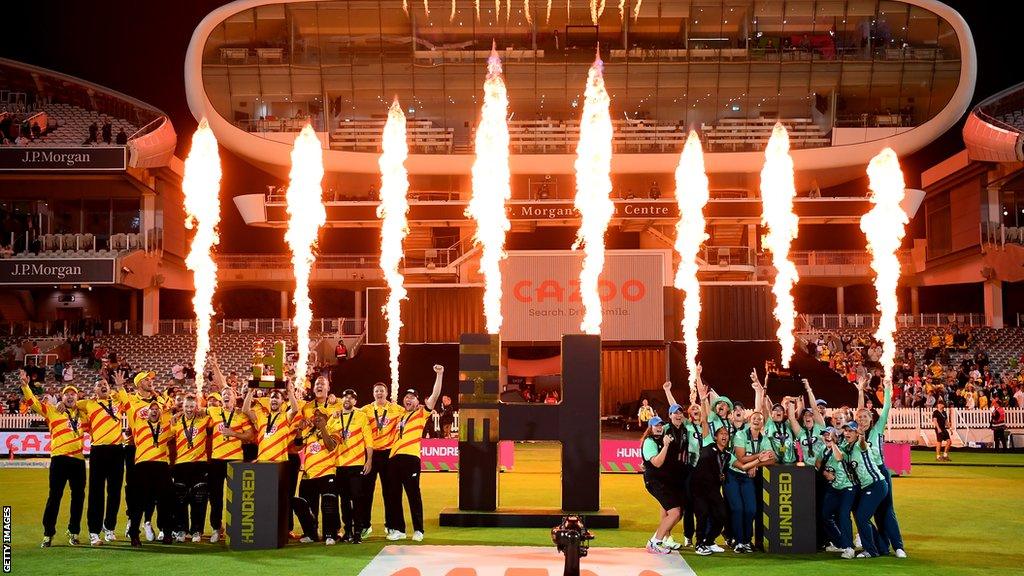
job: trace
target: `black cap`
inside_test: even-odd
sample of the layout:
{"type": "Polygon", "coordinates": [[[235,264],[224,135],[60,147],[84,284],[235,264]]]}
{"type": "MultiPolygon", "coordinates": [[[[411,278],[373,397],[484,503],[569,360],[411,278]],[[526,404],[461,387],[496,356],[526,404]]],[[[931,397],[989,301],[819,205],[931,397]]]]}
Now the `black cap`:
{"type": "Polygon", "coordinates": [[[357,394],[353,389],[349,388],[344,390],[341,395],[342,397],[347,396],[352,396],[353,398],[357,398],[357,394]]]}

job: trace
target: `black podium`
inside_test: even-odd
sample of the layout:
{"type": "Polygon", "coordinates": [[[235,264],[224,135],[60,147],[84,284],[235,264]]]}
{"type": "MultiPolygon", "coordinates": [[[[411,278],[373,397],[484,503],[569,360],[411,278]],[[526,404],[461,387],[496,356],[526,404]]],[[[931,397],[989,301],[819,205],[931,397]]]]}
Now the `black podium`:
{"type": "Polygon", "coordinates": [[[262,463],[230,462],[227,467],[226,516],[226,535],[228,546],[235,550],[275,549],[283,547],[288,540],[287,517],[290,509],[288,504],[286,463],[262,463]]]}
{"type": "Polygon", "coordinates": [[[816,516],[815,511],[816,493],[816,481],[814,468],[806,466],[778,465],[763,468],[763,501],[764,547],[767,552],[781,554],[810,554],[816,552],[816,516]]]}

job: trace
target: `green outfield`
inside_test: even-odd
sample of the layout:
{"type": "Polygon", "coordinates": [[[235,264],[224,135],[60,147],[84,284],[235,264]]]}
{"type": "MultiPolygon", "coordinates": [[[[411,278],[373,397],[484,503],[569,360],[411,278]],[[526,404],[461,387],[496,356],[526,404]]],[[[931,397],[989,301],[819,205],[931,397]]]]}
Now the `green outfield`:
{"type": "MultiPolygon", "coordinates": [[[[683,556],[698,574],[774,576],[867,569],[873,572],[897,575],[1024,574],[1024,553],[1019,543],[1024,530],[1024,455],[958,454],[952,464],[915,466],[912,476],[895,479],[896,506],[910,559],[889,558],[845,561],[832,554],[798,558],[754,554],[741,556],[730,553],[699,558],[690,551],[683,556]]],[[[232,553],[219,544],[147,544],[141,549],[132,549],[123,541],[93,549],[86,545],[74,549],[59,535],[52,549],[40,549],[41,528],[39,523],[47,488],[45,469],[0,469],[0,504],[13,507],[13,574],[83,574],[130,575],[211,574],[244,575],[334,574],[342,576],[357,574],[386,543],[380,535],[382,517],[379,493],[374,512],[375,534],[361,546],[290,545],[281,551],[232,553]]],[[[439,509],[457,504],[457,476],[452,473],[433,473],[422,476],[428,544],[551,545],[547,530],[451,529],[436,526],[439,509]]],[[[622,518],[621,529],[598,531],[594,546],[641,547],[655,527],[655,504],[644,490],[640,475],[603,475],[602,480],[602,505],[617,508],[622,518]]],[[[501,503],[506,506],[555,506],[558,502],[559,473],[557,449],[546,445],[524,445],[517,448],[515,471],[501,475],[501,503]]],[[[914,452],[914,464],[935,462],[929,453],[914,452]]],[[[66,525],[66,497],[57,530],[66,525]]],[[[123,535],[123,524],[118,526],[119,537],[123,535]]]]}

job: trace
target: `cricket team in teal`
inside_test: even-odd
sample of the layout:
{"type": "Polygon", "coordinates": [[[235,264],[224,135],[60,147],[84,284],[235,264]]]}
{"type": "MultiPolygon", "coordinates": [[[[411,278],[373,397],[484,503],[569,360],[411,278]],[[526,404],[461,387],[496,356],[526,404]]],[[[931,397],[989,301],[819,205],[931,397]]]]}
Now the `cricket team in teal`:
{"type": "Polygon", "coordinates": [[[868,558],[892,554],[899,558],[907,557],[893,504],[892,480],[883,458],[884,432],[891,405],[892,382],[884,381],[884,402],[880,414],[864,406],[863,382],[858,383],[860,401],[856,410],[843,406],[826,415],[827,402],[816,399],[808,380],[803,380],[806,397],[787,396],[774,404],[767,394],[768,374],[762,386],[755,370],[750,374],[756,402],[750,410],[704,385],[699,364],[688,410],[673,398],[671,381],[663,385],[670,406],[667,420],[656,416],[649,421],[641,441],[645,486],[661,507],[658,528],[645,546],[652,554],[668,554],[692,545],[697,555],[709,555],[726,551],[715,542],[720,534],[735,554],[762,551],[761,467],[780,465],[812,466],[816,471],[817,538],[819,549],[840,554],[842,558],[868,558]],[[672,538],[672,528],[682,521],[684,538],[681,544],[672,538]]]}

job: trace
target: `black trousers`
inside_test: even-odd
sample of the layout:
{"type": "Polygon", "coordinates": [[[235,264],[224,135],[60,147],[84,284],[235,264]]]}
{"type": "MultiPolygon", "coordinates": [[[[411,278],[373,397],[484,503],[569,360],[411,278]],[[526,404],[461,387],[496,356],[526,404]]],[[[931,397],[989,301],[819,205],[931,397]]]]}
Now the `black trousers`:
{"type": "Polygon", "coordinates": [[[677,477],[680,484],[680,493],[682,496],[682,508],[683,532],[685,538],[693,538],[695,531],[695,520],[694,509],[690,486],[690,476],[692,472],[692,467],[685,463],[681,468],[677,477]]]}
{"type": "Polygon", "coordinates": [[[177,531],[191,533],[202,532],[205,518],[208,495],[207,462],[194,462],[176,463],[172,470],[175,498],[175,526],[177,531]]]}
{"type": "Polygon", "coordinates": [[[90,533],[98,534],[104,529],[113,530],[116,525],[116,518],[121,502],[121,494],[124,475],[124,447],[118,443],[114,445],[92,445],[89,458],[87,525],[90,533]]]}
{"type": "Polygon", "coordinates": [[[318,512],[322,510],[323,516],[323,537],[336,538],[341,522],[339,515],[337,489],[335,475],[328,475],[314,479],[304,478],[299,484],[299,496],[293,499],[293,510],[298,518],[303,531],[303,535],[319,541],[318,528],[318,512]]]}
{"type": "Polygon", "coordinates": [[[155,506],[155,501],[149,501],[141,502],[142,499],[135,470],[135,462],[136,446],[127,444],[124,448],[125,493],[126,513],[130,521],[131,510],[136,506],[142,506],[143,510],[143,516],[146,522],[151,521],[155,506]]]}
{"type": "Polygon", "coordinates": [[[51,537],[56,534],[56,524],[65,485],[69,485],[71,493],[68,531],[75,536],[81,531],[81,519],[84,505],[86,480],[86,468],[84,460],[70,456],[53,456],[50,463],[49,474],[49,489],[42,519],[44,536],[51,537]]]}
{"type": "Polygon", "coordinates": [[[210,525],[213,530],[220,530],[223,526],[222,521],[224,506],[224,493],[228,460],[213,459],[209,461],[207,469],[208,473],[207,478],[210,511],[209,515],[210,525]]]}
{"type": "Polygon", "coordinates": [[[754,539],[754,547],[757,549],[763,549],[764,541],[764,523],[763,514],[764,510],[763,491],[763,478],[761,469],[759,467],[757,474],[754,478],[755,500],[754,539]]]}
{"type": "Polygon", "coordinates": [[[387,497],[390,474],[389,466],[390,460],[389,456],[390,450],[374,450],[372,457],[372,468],[370,473],[364,477],[365,482],[363,510],[364,514],[360,523],[364,527],[369,527],[378,475],[380,477],[381,491],[384,503],[385,528],[395,528],[390,523],[394,514],[387,497]]]}
{"type": "Polygon", "coordinates": [[[387,522],[390,528],[399,532],[405,532],[406,524],[402,504],[402,496],[403,490],[409,502],[409,508],[414,531],[424,532],[422,496],[420,489],[420,482],[421,462],[419,457],[401,454],[391,457],[389,463],[389,479],[390,489],[385,490],[385,513],[389,510],[388,500],[392,501],[389,509],[393,510],[393,518],[387,522]]]}
{"type": "Polygon", "coordinates": [[[993,428],[994,442],[994,447],[998,452],[1001,444],[1003,452],[1008,450],[1007,446],[1006,429],[1004,428],[993,428]]]}
{"type": "Polygon", "coordinates": [[[170,466],[164,462],[141,462],[134,465],[134,477],[135,491],[138,497],[135,501],[135,506],[129,512],[130,530],[128,534],[138,536],[144,513],[149,504],[155,502],[157,514],[157,521],[159,529],[169,536],[174,529],[174,496],[171,477],[170,466]]]}
{"type": "Polygon", "coordinates": [[[694,483],[691,487],[696,519],[696,536],[698,545],[709,545],[713,544],[727,522],[728,516],[725,502],[719,487],[703,486],[694,483]]]}
{"type": "Polygon", "coordinates": [[[369,525],[367,506],[368,502],[365,496],[367,481],[366,477],[362,475],[363,466],[336,467],[336,480],[340,502],[341,517],[345,533],[352,534],[358,533],[369,525]]]}
{"type": "MultiPolygon", "coordinates": [[[[298,453],[289,453],[287,463],[287,480],[288,500],[289,506],[296,494],[296,490],[298,483],[298,478],[301,467],[301,460],[298,453]]],[[[288,511],[288,527],[289,531],[293,531],[294,527],[294,514],[292,510],[288,511]]]]}

